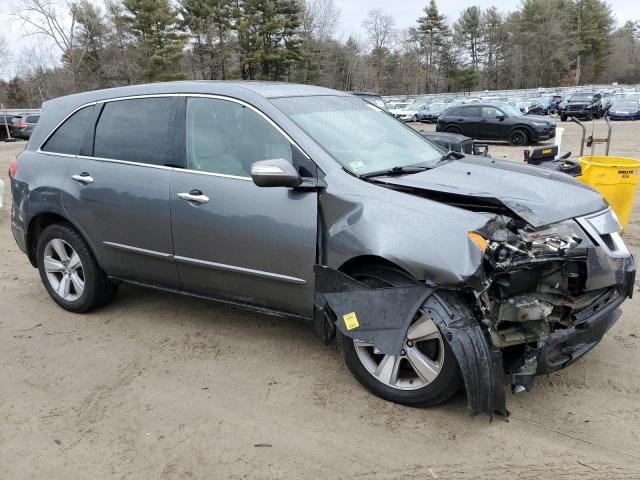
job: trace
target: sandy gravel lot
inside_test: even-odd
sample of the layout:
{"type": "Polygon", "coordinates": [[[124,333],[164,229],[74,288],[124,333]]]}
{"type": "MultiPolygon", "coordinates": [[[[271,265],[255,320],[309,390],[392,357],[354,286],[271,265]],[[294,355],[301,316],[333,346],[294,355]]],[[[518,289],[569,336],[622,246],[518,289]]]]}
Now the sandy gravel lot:
{"type": "MultiPolygon", "coordinates": [[[[623,316],[598,347],[573,367],[540,380],[532,392],[507,398],[512,415],[508,423],[482,417],[468,418],[463,394],[445,406],[429,409],[413,409],[384,402],[366,392],[349,374],[335,347],[323,347],[307,325],[223,307],[208,302],[124,286],[111,306],[86,316],[67,313],[50,301],[35,271],[13,241],[9,223],[10,195],[5,191],[5,205],[0,212],[0,480],[284,478],[433,479],[615,479],[640,478],[640,294],[625,304],[623,316]]],[[[612,154],[640,157],[640,126],[640,122],[615,124],[612,154]]],[[[7,181],[7,165],[25,144],[0,144],[0,177],[7,181]]],[[[624,238],[637,256],[640,252],[640,207],[624,238]]],[[[495,157],[522,158],[520,150],[500,145],[490,146],[495,157]]],[[[577,126],[565,125],[565,147],[577,151],[577,126]]]]}

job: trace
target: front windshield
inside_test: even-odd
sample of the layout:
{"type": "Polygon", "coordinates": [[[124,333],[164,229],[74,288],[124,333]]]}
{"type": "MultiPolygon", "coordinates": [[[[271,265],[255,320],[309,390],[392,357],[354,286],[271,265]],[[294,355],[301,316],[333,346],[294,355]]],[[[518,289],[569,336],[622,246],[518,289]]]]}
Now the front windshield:
{"type": "Polygon", "coordinates": [[[320,145],[341,165],[350,172],[359,175],[399,167],[414,165],[433,166],[439,161],[443,153],[418,133],[379,109],[355,98],[343,96],[313,96],[311,97],[290,97],[273,99],[272,102],[320,145]]]}
{"type": "Polygon", "coordinates": [[[571,101],[575,102],[578,101],[583,101],[588,102],[592,101],[593,97],[590,95],[574,95],[571,97],[571,101]]]}
{"type": "Polygon", "coordinates": [[[429,106],[429,110],[435,112],[439,112],[445,109],[446,108],[446,104],[436,103],[438,104],[432,104],[429,106]]]}

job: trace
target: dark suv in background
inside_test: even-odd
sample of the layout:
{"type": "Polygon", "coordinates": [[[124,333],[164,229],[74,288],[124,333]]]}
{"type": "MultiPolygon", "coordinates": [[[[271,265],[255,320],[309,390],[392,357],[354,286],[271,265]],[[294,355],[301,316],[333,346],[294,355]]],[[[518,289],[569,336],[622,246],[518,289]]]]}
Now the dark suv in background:
{"type": "Polygon", "coordinates": [[[466,105],[451,107],[444,112],[437,120],[436,131],[460,134],[479,140],[506,140],[512,145],[523,146],[528,144],[551,139],[555,137],[556,126],[554,122],[542,116],[525,115],[517,109],[507,104],[474,103],[466,105]]]}
{"type": "Polygon", "coordinates": [[[561,121],[566,121],[568,117],[574,117],[589,120],[602,117],[605,111],[602,104],[601,94],[592,92],[582,92],[580,93],[575,93],[559,106],[558,112],[560,116],[561,121]]]}
{"type": "MultiPolygon", "coordinates": [[[[536,374],[548,374],[573,362],[596,344],[620,315],[619,306],[633,292],[635,264],[618,233],[621,227],[601,195],[568,175],[520,164],[447,152],[380,109],[346,93],[308,85],[250,82],[196,82],[151,84],[88,92],[46,102],[41,118],[25,150],[9,165],[12,200],[11,227],[16,241],[38,272],[48,294],[63,308],[80,314],[111,302],[121,282],[204,298],[260,312],[308,321],[327,345],[337,336],[347,367],[366,388],[383,398],[406,405],[434,405],[449,399],[464,383],[471,413],[506,411],[504,384],[526,388],[536,374]]],[[[482,105],[494,122],[512,122],[506,112],[482,105]]],[[[511,128],[529,128],[514,117],[511,128]]]]}
{"type": "Polygon", "coordinates": [[[16,138],[29,139],[41,115],[33,114],[23,114],[21,115],[17,115],[12,117],[10,125],[10,129],[12,137],[16,138]]]}

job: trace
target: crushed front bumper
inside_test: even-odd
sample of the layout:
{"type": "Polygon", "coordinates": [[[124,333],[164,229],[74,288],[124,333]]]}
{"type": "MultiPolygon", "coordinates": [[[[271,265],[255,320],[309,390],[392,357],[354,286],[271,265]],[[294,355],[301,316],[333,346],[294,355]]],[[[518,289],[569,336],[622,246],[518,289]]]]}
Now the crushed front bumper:
{"type": "Polygon", "coordinates": [[[576,314],[576,319],[572,325],[561,330],[557,330],[538,342],[536,348],[530,348],[525,356],[524,364],[518,371],[510,372],[511,386],[520,385],[527,387],[531,384],[535,376],[552,373],[569,366],[587,353],[600,342],[604,335],[619,318],[621,314],[620,305],[628,298],[632,298],[636,271],[635,261],[633,257],[629,257],[624,260],[624,266],[620,283],[613,288],[611,296],[596,306],[591,306],[576,314]]]}

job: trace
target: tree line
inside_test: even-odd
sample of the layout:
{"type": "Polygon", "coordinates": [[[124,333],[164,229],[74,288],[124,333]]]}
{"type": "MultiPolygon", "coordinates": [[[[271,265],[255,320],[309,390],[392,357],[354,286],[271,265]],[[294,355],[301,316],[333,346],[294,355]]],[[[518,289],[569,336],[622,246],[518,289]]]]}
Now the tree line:
{"type": "MultiPolygon", "coordinates": [[[[522,0],[518,9],[507,14],[494,7],[471,6],[463,10],[457,19],[449,20],[441,13],[436,0],[429,0],[412,28],[397,30],[392,14],[379,9],[370,11],[359,30],[346,38],[337,34],[341,13],[332,0],[103,0],[20,0],[11,16],[33,40],[12,58],[16,75],[8,81],[0,81],[0,97],[7,106],[36,106],[51,97],[93,89],[149,82],[185,79],[224,80],[279,80],[321,85],[342,90],[368,90],[383,94],[413,94],[462,91],[477,89],[510,89],[611,82],[640,83],[640,22],[629,22],[618,28],[610,7],[604,0],[522,0]]],[[[0,36],[0,70],[9,63],[7,41],[0,36]]]]}

